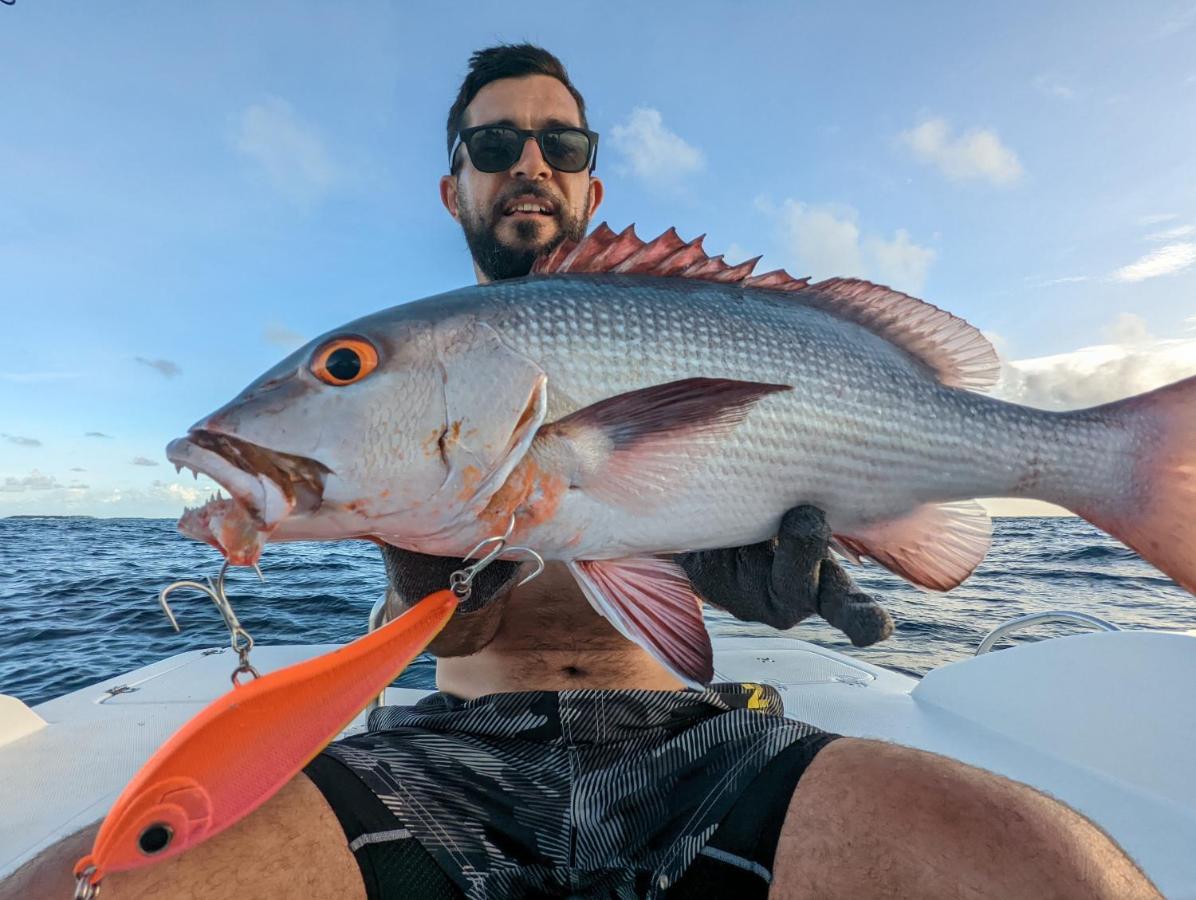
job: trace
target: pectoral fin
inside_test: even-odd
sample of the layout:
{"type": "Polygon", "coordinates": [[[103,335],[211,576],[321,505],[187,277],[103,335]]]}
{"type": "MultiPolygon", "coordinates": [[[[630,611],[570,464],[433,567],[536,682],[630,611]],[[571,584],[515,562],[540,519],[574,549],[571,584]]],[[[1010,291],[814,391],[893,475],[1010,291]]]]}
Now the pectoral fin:
{"type": "Polygon", "coordinates": [[[973,500],[942,505],[924,504],[903,517],[853,529],[850,534],[836,533],[834,539],[854,558],[869,557],[887,569],[919,586],[937,591],[948,591],[964,581],[984,558],[991,543],[992,521],[983,508],[973,500]]]}
{"type": "Polygon", "coordinates": [[[683,477],[743,421],[757,403],[769,394],[790,390],[791,386],[724,379],[692,378],[632,391],[603,400],[540,428],[531,449],[541,468],[564,477],[571,488],[583,490],[597,499],[639,510],[666,496],[679,478],[683,477]]]}
{"type": "Polygon", "coordinates": [[[683,570],[672,561],[650,557],[600,561],[584,560],[570,562],[570,568],[590,603],[624,636],[640,645],[688,686],[701,689],[713,679],[712,647],[702,616],[702,605],[683,570]]]}

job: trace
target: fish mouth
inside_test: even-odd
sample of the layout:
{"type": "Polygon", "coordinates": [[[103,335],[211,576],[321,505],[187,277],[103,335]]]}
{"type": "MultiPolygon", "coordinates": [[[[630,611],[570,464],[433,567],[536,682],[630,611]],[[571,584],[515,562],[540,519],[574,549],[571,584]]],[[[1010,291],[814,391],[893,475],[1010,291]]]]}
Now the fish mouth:
{"type": "MultiPolygon", "coordinates": [[[[248,515],[260,530],[269,531],[291,514],[315,512],[322,503],[326,476],[331,473],[330,469],[314,459],[269,449],[229,435],[197,428],[185,437],[174,440],[167,446],[167,456],[178,471],[187,468],[197,475],[201,473],[217,482],[248,515]]],[[[218,496],[200,509],[224,501],[218,496]]]]}

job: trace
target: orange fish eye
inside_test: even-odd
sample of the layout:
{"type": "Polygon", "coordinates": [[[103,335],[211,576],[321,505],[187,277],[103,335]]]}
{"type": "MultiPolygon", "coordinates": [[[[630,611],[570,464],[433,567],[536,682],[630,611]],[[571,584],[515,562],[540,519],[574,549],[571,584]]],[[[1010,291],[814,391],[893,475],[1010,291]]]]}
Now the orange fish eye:
{"type": "Polygon", "coordinates": [[[345,386],[361,380],[367,376],[377,367],[378,355],[373,345],[361,338],[345,337],[332,340],[317,351],[311,364],[311,372],[323,382],[335,386],[345,386]]]}

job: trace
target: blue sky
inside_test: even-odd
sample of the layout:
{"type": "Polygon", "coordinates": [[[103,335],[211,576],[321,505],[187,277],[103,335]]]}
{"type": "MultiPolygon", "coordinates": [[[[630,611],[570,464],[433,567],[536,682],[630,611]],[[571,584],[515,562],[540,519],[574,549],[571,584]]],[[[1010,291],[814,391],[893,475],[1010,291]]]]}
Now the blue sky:
{"type": "Polygon", "coordinates": [[[436,179],[446,169],[443,123],[471,50],[499,41],[533,40],[561,55],[588,101],[591,125],[602,134],[599,170],[609,189],[600,218],[650,236],[672,225],[732,258],[765,253],[764,265],[817,276],[862,275],[911,291],[970,320],[993,336],[1008,362],[1003,395],[1056,408],[1085,405],[1196,373],[1196,3],[923,4],[665,3],[452,4],[351,3],[49,4],[18,0],[0,11],[0,309],[0,512],[175,516],[204,486],[176,475],[163,456],[164,443],[232,395],[301,341],[360,314],[467,283],[473,276],[458,228],[438,204],[436,179]]]}

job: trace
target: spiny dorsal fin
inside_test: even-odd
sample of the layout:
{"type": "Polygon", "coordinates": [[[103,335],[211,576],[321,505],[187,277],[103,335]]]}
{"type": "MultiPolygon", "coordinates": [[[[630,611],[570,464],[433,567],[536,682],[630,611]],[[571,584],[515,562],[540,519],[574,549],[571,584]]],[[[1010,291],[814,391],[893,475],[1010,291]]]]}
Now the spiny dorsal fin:
{"type": "Polygon", "coordinates": [[[991,344],[973,325],[933,305],[886,287],[857,279],[836,278],[813,284],[779,269],[759,276],[750,275],[759,257],[731,266],[719,256],[710,257],[702,247],[703,235],[687,243],[671,228],[650,242],[641,241],[631,225],[617,235],[604,222],[580,242],[565,241],[533,267],[533,274],[607,273],[689,278],[792,294],[794,299],[860,325],[897,346],[930,369],[943,385],[981,391],[994,385],[999,375],[999,360],[991,344]]]}

